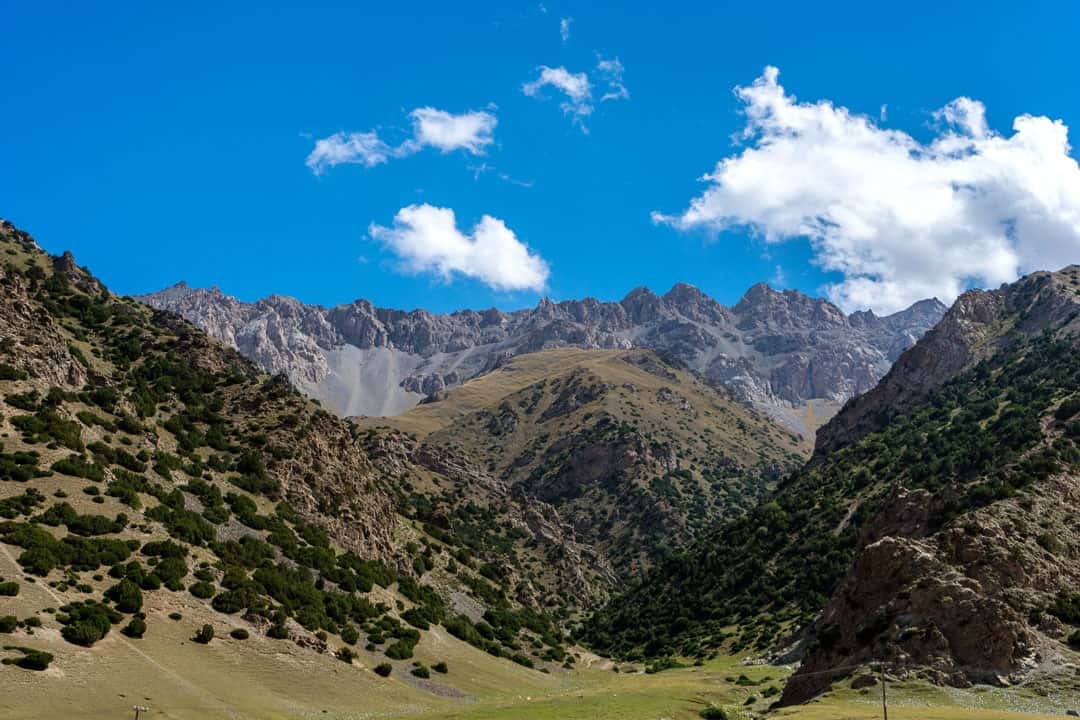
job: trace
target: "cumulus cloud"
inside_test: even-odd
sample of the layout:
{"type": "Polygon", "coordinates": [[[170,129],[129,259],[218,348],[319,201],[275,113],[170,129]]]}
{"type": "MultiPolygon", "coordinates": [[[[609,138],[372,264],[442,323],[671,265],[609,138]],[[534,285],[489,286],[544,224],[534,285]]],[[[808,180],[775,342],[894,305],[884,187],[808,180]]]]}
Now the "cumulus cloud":
{"type": "Polygon", "coordinates": [[[444,153],[459,150],[481,156],[494,141],[493,133],[498,120],[492,113],[481,111],[469,111],[458,115],[430,107],[414,109],[409,115],[413,125],[413,136],[395,147],[380,139],[376,131],[347,133],[341,132],[318,140],[306,160],[307,167],[318,176],[324,173],[330,168],[342,164],[359,164],[370,167],[386,162],[390,159],[405,157],[416,153],[426,147],[433,147],[444,153]]]}
{"type": "Polygon", "coordinates": [[[426,204],[406,206],[397,212],[390,228],[372,223],[369,227],[369,235],[382,244],[398,257],[403,271],[414,274],[433,273],[448,282],[458,275],[479,280],[495,290],[505,291],[522,290],[543,291],[549,275],[549,267],[542,257],[532,252],[502,220],[485,214],[468,235],[457,228],[454,210],[426,204]]]}
{"type": "Polygon", "coordinates": [[[743,150],[721,160],[703,179],[710,186],[680,214],[653,213],[653,220],[682,229],[705,228],[715,232],[738,227],[749,229],[770,244],[807,236],[821,268],[842,273],[842,280],[825,288],[828,297],[847,310],[870,307],[880,312],[892,312],[931,295],[949,303],[972,283],[993,286],[1035,269],[1056,269],[1080,258],[1080,168],[1070,154],[1066,125],[1043,116],[1022,115],[1014,118],[1011,135],[998,134],[988,127],[983,103],[961,96],[934,114],[940,124],[930,142],[921,143],[904,132],[881,127],[871,119],[825,101],[799,102],[778,83],[778,69],[769,66],[751,86],[735,88],[746,115],[743,150]]]}
{"type": "Polygon", "coordinates": [[[567,43],[570,37],[570,26],[574,18],[567,17],[567,18],[560,18],[560,35],[563,45],[567,43]]]}

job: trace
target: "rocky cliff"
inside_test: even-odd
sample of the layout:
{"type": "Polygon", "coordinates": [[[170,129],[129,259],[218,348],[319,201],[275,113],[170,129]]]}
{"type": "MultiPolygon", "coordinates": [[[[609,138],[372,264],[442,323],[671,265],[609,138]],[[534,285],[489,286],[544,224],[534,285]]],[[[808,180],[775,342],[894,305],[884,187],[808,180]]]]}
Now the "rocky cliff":
{"type": "Polygon", "coordinates": [[[246,304],[215,289],[193,289],[183,283],[137,299],[154,307],[175,312],[232,346],[270,372],[287,374],[298,387],[345,415],[396,415],[434,394],[498,367],[508,357],[550,348],[623,349],[642,347],[658,351],[669,361],[729,387],[735,396],[783,417],[791,427],[808,435],[819,421],[800,411],[810,402],[824,400],[825,413],[852,397],[871,388],[901,353],[938,321],[946,308],[936,300],[925,300],[886,318],[864,311],[847,316],[828,301],[757,284],[734,307],[725,307],[692,286],[679,283],[661,297],[644,288],[635,289],[619,302],[543,300],[533,309],[510,312],[465,310],[446,315],[379,308],[364,300],[331,308],[305,305],[292,298],[276,296],[246,304]]]}

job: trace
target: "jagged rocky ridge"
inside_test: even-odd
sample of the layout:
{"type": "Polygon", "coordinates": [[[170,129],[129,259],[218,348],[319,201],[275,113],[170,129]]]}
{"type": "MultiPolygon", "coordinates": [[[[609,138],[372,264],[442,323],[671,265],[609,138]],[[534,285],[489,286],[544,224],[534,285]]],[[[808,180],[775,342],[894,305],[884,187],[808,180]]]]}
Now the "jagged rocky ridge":
{"type": "Polygon", "coordinates": [[[644,288],[635,289],[619,302],[601,302],[592,298],[555,303],[545,298],[533,309],[510,312],[465,310],[446,315],[379,308],[364,299],[332,308],[306,305],[290,297],[276,295],[246,304],[215,289],[194,289],[183,283],[137,298],[151,306],[176,312],[273,373],[284,372],[303,390],[344,415],[396,415],[425,398],[499,366],[509,356],[566,346],[594,349],[650,348],[672,362],[729,387],[736,397],[781,414],[793,428],[807,434],[814,428],[795,410],[816,399],[834,407],[871,388],[900,354],[939,320],[946,308],[936,300],[924,300],[896,314],[881,318],[868,311],[846,315],[829,302],[792,291],[779,292],[762,283],[752,287],[734,307],[725,307],[692,286],[679,283],[661,297],[644,288]]]}

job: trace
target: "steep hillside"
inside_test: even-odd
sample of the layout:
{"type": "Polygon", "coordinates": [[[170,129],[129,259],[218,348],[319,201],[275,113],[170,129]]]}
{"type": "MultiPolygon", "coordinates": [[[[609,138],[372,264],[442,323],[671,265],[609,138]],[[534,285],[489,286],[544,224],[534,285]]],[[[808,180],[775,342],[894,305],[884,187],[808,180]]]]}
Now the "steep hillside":
{"type": "Polygon", "coordinates": [[[249,305],[215,290],[194,289],[182,284],[137,298],[157,308],[174,311],[244,354],[269,372],[285,372],[300,389],[345,415],[397,415],[429,396],[498,367],[508,357],[552,348],[621,349],[640,347],[655,350],[670,361],[729,387],[736,397],[774,414],[807,437],[844,401],[872,387],[897,357],[939,319],[946,308],[933,299],[882,319],[866,311],[847,316],[830,303],[791,291],[778,292],[763,284],[754,285],[734,307],[724,307],[692,286],[680,283],[661,297],[642,287],[631,292],[621,302],[607,303],[591,299],[555,303],[545,299],[534,309],[505,313],[495,309],[438,315],[419,310],[408,312],[378,308],[363,300],[329,309],[305,305],[292,298],[275,295],[249,305]]]}
{"type": "Polygon", "coordinates": [[[800,438],[688,373],[668,366],[649,350],[593,351],[563,349],[523,355],[394,419],[356,419],[370,434],[370,451],[377,464],[383,456],[398,463],[398,472],[413,479],[406,503],[416,518],[475,540],[475,550],[488,553],[499,575],[525,583],[523,601],[573,609],[584,607],[712,526],[755,505],[777,479],[801,463],[810,451],[800,438]]]}
{"type": "MultiPolygon", "coordinates": [[[[176,645],[234,645],[242,658],[247,638],[267,656],[284,658],[274,672],[287,676],[291,665],[317,667],[309,655],[326,655],[353,674],[375,667],[430,694],[460,694],[464,686],[413,665],[438,662],[433,647],[473,663],[554,669],[568,662],[561,634],[546,615],[515,603],[497,578],[486,578],[461,539],[443,531],[436,540],[398,513],[399,484],[371,462],[356,428],[305,399],[284,378],[262,375],[251,363],[178,317],[111,294],[69,255],[49,257],[25,234],[2,222],[0,286],[0,540],[0,633],[5,633],[4,673],[34,671],[57,661],[65,676],[87,684],[98,664],[122,664],[145,643],[155,659],[152,676],[167,684],[184,674],[227,673],[229,653],[207,650],[204,670],[169,663],[192,662],[197,654],[176,645]]],[[[274,667],[264,656],[259,667],[274,667]]]]}
{"type": "Polygon", "coordinates": [[[1077,268],[1069,267],[1058,273],[1036,273],[1019,282],[993,291],[973,290],[961,296],[939,324],[932,329],[911,351],[904,354],[889,373],[870,391],[849,401],[841,414],[822,427],[817,437],[817,450],[824,452],[841,447],[883,426],[889,419],[926,400],[929,393],[962,371],[1006,348],[1010,345],[1045,329],[1059,328],[1071,322],[1076,311],[1074,278],[1077,268]]]}
{"type": "Polygon", "coordinates": [[[586,624],[582,636],[597,647],[625,656],[704,653],[721,646],[770,648],[795,640],[806,658],[784,693],[786,703],[809,697],[846,673],[825,672],[875,660],[891,662],[899,674],[921,671],[939,683],[999,682],[1057,664],[1078,639],[1075,589],[1080,581],[1080,530],[1071,511],[1080,496],[1080,351],[1080,267],[1035,274],[1001,290],[964,296],[934,331],[902,357],[877,391],[850,404],[831,426],[860,429],[843,448],[827,443],[816,460],[781,484],[767,501],[657,568],[643,583],[613,601],[586,624]],[[865,412],[883,394],[904,398],[896,412],[865,412]],[[973,330],[969,309],[985,297],[994,309],[973,330]],[[965,348],[966,362],[947,360],[936,351],[943,347],[965,348]],[[943,368],[931,382],[926,375],[926,362],[943,368]]]}

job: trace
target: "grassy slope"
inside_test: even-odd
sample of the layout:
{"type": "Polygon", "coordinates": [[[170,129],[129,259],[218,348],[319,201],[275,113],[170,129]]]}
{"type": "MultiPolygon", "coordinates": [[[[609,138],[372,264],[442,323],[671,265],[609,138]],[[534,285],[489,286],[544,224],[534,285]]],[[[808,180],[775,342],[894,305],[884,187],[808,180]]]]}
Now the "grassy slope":
{"type": "Polygon", "coordinates": [[[510,566],[537,589],[544,604],[574,606],[587,593],[602,597],[610,585],[587,563],[575,563],[570,575],[554,561],[561,552],[533,541],[531,532],[522,537],[499,536],[498,524],[524,507],[508,507],[507,490],[513,486],[516,504],[524,497],[542,501],[541,513],[574,527],[573,535],[622,578],[632,577],[669,547],[679,547],[704,529],[753,505],[777,475],[796,466],[810,454],[808,445],[762,415],[734,401],[691,374],[671,368],[649,351],[557,349],[517,356],[498,368],[396,418],[357,418],[357,424],[373,433],[410,432],[427,450],[451,454],[473,470],[465,477],[445,477],[417,465],[408,469],[409,491],[416,494],[416,518],[451,515],[455,530],[476,540],[481,552],[503,547],[502,556],[486,558],[510,566]],[[460,513],[461,504],[484,506],[484,517],[460,513]],[[577,572],[584,572],[591,589],[583,593],[577,572]]]}

